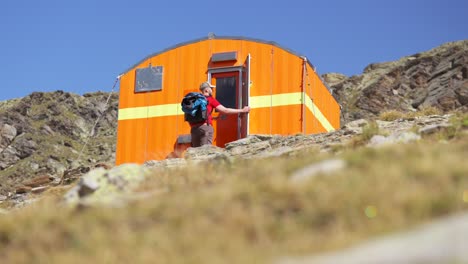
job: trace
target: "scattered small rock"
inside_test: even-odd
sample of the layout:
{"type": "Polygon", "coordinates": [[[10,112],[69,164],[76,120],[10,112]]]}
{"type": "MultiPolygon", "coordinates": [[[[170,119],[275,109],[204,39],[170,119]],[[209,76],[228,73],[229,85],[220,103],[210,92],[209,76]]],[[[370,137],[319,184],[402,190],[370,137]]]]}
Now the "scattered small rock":
{"type": "Polygon", "coordinates": [[[31,192],[36,194],[39,193],[43,192],[51,187],[49,186],[42,186],[34,188],[33,189],[32,187],[31,192]]]}
{"type": "Polygon", "coordinates": [[[451,127],[450,125],[442,124],[437,124],[433,125],[429,125],[422,128],[417,131],[422,135],[428,135],[432,134],[446,130],[450,127],[451,127]]]}
{"type": "Polygon", "coordinates": [[[32,188],[33,187],[25,186],[20,186],[18,187],[17,187],[15,192],[17,193],[15,194],[22,194],[31,192],[32,188]]]}
{"type": "Polygon", "coordinates": [[[187,161],[185,159],[181,158],[171,158],[173,159],[159,160],[161,161],[155,160],[151,160],[144,163],[144,166],[150,168],[165,168],[178,167],[182,167],[187,165],[187,161]]]}
{"type": "Polygon", "coordinates": [[[49,175],[40,175],[42,176],[38,176],[30,180],[23,182],[23,185],[26,186],[32,187],[36,187],[44,185],[51,183],[54,179],[54,178],[49,175]]]}
{"type": "Polygon", "coordinates": [[[348,133],[356,134],[357,133],[362,133],[362,128],[370,123],[367,120],[363,119],[359,119],[347,123],[343,128],[348,133]]]}
{"type": "Polygon", "coordinates": [[[95,204],[112,205],[120,204],[126,195],[130,194],[132,190],[138,186],[146,177],[149,174],[150,170],[144,166],[141,166],[137,164],[124,164],[115,167],[108,171],[102,168],[98,168],[90,171],[86,174],[82,176],[78,184],[65,194],[64,198],[64,202],[70,205],[86,204],[89,205],[95,204]]]}
{"type": "Polygon", "coordinates": [[[411,132],[405,132],[401,133],[395,133],[389,136],[378,135],[374,135],[371,139],[368,144],[368,146],[375,147],[392,144],[401,143],[408,143],[414,141],[420,140],[421,136],[411,132]]]}
{"type": "MultiPolygon", "coordinates": [[[[78,184],[80,187],[78,191],[78,193],[79,197],[84,197],[90,194],[95,192],[100,186],[98,182],[94,179],[90,177],[85,177],[87,178],[81,178],[79,184],[78,184]]],[[[95,171],[95,173],[99,173],[97,172],[95,171]]]]}
{"type": "Polygon", "coordinates": [[[90,171],[90,167],[84,166],[79,166],[79,167],[71,169],[65,170],[63,173],[63,175],[61,181],[62,184],[69,184],[76,180],[86,173],[87,173],[90,171]]]}
{"type": "Polygon", "coordinates": [[[226,154],[225,149],[216,146],[210,145],[205,145],[200,147],[194,148],[191,147],[187,149],[184,155],[184,158],[189,161],[196,161],[194,162],[200,161],[216,159],[228,159],[228,155],[226,154]]]}
{"type": "Polygon", "coordinates": [[[346,164],[343,160],[339,159],[330,159],[332,160],[327,160],[307,166],[293,173],[290,177],[290,181],[293,183],[301,183],[306,181],[310,179],[319,174],[329,174],[338,170],[345,168],[346,164]]]}
{"type": "Polygon", "coordinates": [[[97,163],[97,164],[93,166],[96,168],[103,168],[107,170],[111,169],[112,167],[111,165],[104,163],[97,163]]]}

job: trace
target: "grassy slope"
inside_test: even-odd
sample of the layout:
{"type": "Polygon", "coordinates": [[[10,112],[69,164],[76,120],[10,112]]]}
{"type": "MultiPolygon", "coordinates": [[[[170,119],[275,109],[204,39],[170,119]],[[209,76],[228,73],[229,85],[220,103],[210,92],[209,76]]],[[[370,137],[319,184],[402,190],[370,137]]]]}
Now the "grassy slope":
{"type": "Polygon", "coordinates": [[[468,209],[468,137],[465,131],[449,141],[441,142],[435,137],[406,145],[397,145],[385,148],[360,148],[333,155],[346,161],[348,167],[341,171],[317,177],[301,185],[294,185],[288,179],[292,172],[315,161],[330,158],[331,154],[323,154],[310,150],[296,156],[258,160],[237,161],[231,164],[211,164],[206,167],[183,168],[158,172],[142,187],[141,192],[159,190],[163,191],[146,199],[137,201],[123,208],[87,208],[82,210],[62,208],[53,197],[16,212],[0,216],[0,258],[3,263],[88,263],[265,263],[280,255],[306,254],[343,247],[367,238],[407,228],[433,218],[468,209]]]}

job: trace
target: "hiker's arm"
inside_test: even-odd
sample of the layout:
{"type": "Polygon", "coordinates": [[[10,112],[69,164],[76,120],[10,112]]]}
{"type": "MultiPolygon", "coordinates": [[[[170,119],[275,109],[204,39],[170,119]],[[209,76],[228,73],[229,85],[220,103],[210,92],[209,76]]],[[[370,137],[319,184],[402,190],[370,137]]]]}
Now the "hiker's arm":
{"type": "Polygon", "coordinates": [[[250,107],[246,106],[242,109],[237,109],[224,107],[223,105],[219,105],[215,108],[220,112],[226,114],[231,114],[244,113],[248,113],[250,111],[250,107]]]}

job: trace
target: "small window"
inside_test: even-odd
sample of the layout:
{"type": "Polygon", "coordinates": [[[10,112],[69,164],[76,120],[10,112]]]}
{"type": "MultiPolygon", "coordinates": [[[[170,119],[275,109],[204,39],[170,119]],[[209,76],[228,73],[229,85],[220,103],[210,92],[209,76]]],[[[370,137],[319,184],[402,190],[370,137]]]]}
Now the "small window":
{"type": "Polygon", "coordinates": [[[149,67],[136,69],[136,75],[135,92],[139,92],[158,91],[162,90],[162,86],[163,68],[162,66],[157,66],[153,67],[150,65],[149,67]]]}
{"type": "Polygon", "coordinates": [[[237,108],[236,92],[237,90],[237,78],[234,76],[227,76],[229,77],[224,77],[216,78],[216,99],[222,104],[226,107],[231,108],[237,108]]]}

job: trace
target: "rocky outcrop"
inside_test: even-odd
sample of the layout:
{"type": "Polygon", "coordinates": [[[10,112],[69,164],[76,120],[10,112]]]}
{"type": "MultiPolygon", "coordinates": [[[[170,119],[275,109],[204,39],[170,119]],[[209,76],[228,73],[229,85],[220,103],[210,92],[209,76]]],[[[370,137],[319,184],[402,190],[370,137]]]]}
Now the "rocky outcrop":
{"type": "Polygon", "coordinates": [[[369,118],[379,115],[382,111],[397,110],[404,112],[414,111],[429,107],[435,107],[445,112],[457,109],[468,109],[468,40],[445,44],[430,51],[408,56],[393,62],[371,64],[365,68],[363,74],[347,78],[343,75],[334,73],[326,74],[323,77],[333,91],[338,101],[343,107],[342,114],[343,118],[342,123],[362,118],[369,118]]]}
{"type": "MultiPolygon", "coordinates": [[[[252,135],[245,138],[227,144],[224,149],[214,146],[207,145],[199,148],[189,148],[186,152],[184,156],[187,162],[210,160],[229,160],[233,158],[241,158],[245,159],[273,157],[286,155],[294,155],[307,148],[315,148],[319,151],[324,152],[331,151],[336,147],[346,144],[356,135],[362,134],[364,128],[369,125],[369,121],[364,119],[360,119],[348,123],[342,129],[328,133],[309,135],[282,136],[278,135],[252,135]]],[[[437,115],[406,118],[402,118],[392,121],[386,121],[376,120],[379,134],[386,135],[379,139],[371,140],[370,145],[381,145],[384,143],[407,143],[421,138],[420,134],[427,135],[432,128],[439,129],[445,127],[451,127],[449,120],[451,115],[437,115]],[[418,134],[408,132],[418,127],[418,134]]]]}
{"type": "Polygon", "coordinates": [[[71,167],[77,167],[77,162],[85,166],[92,166],[96,163],[101,162],[114,163],[116,124],[118,99],[117,94],[112,94],[99,92],[87,94],[82,96],[60,91],[48,93],[35,92],[23,98],[0,102],[0,194],[14,193],[17,188],[21,192],[28,188],[21,188],[22,182],[46,174],[60,179],[63,173],[71,167]],[[80,161],[76,160],[81,153],[80,161]],[[111,100],[106,104],[107,98],[111,100]],[[86,143],[86,149],[82,148],[86,143]]]}
{"type": "Polygon", "coordinates": [[[134,164],[124,164],[108,170],[102,167],[92,170],[79,180],[78,184],[65,194],[64,201],[70,205],[74,205],[99,204],[109,206],[119,206],[122,202],[129,198],[131,191],[135,188],[146,178],[150,171],[145,166],[141,166],[134,164]]]}

